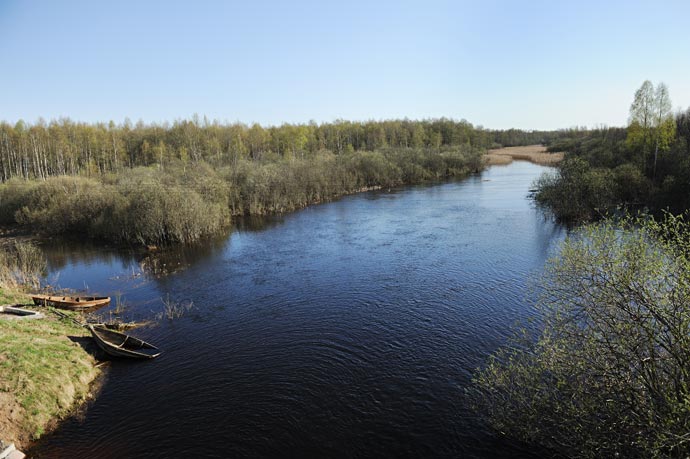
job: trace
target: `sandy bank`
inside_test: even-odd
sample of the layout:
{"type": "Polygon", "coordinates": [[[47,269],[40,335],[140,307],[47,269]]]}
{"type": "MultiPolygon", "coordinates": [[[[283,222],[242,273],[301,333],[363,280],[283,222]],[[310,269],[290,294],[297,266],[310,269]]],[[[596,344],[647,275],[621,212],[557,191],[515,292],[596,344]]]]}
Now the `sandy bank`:
{"type": "Polygon", "coordinates": [[[503,165],[511,163],[514,160],[526,160],[541,165],[554,166],[563,159],[563,153],[549,153],[543,145],[532,145],[528,146],[510,147],[489,150],[484,157],[487,165],[503,165]]]}

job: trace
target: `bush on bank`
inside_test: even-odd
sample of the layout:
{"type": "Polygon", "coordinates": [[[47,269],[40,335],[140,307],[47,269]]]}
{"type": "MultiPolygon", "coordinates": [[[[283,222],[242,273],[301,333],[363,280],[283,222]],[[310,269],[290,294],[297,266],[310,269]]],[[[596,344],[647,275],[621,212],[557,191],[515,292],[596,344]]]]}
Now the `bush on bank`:
{"type": "Polygon", "coordinates": [[[664,222],[627,222],[622,229],[611,221],[585,227],[566,240],[558,257],[550,261],[542,281],[539,306],[543,312],[543,327],[536,339],[525,336],[495,354],[486,367],[476,373],[473,395],[477,408],[498,431],[543,446],[568,457],[687,457],[690,452],[690,297],[690,239],[687,225],[682,218],[667,216],[664,222]]]}
{"type": "Polygon", "coordinates": [[[29,181],[13,178],[0,186],[0,224],[19,224],[48,235],[66,234],[83,236],[121,243],[156,244],[175,243],[190,243],[218,232],[228,226],[232,215],[260,215],[294,210],[310,204],[329,200],[341,195],[372,187],[388,187],[463,176],[481,169],[481,151],[469,147],[462,146],[442,149],[390,149],[378,151],[356,151],[336,155],[325,150],[309,158],[264,157],[261,161],[240,159],[224,167],[214,168],[202,161],[190,163],[179,160],[170,160],[163,166],[139,167],[93,177],[75,176],[48,177],[44,180],[29,181]]]}

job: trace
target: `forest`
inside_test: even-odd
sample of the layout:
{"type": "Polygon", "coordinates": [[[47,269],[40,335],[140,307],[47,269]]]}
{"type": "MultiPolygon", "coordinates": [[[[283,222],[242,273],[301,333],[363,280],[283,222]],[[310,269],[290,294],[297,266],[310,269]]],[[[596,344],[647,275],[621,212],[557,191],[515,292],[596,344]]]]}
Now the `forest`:
{"type": "Polygon", "coordinates": [[[215,166],[236,164],[239,160],[272,161],[280,159],[305,159],[324,151],[338,155],[358,151],[373,151],[387,148],[440,150],[444,147],[469,146],[482,149],[498,146],[511,146],[547,143],[559,133],[542,131],[500,130],[488,130],[474,126],[465,120],[457,121],[445,118],[419,121],[403,120],[356,122],[340,120],[332,123],[284,124],[280,126],[263,127],[258,124],[224,124],[195,116],[190,120],[180,120],[170,124],[145,124],[141,121],[134,125],[128,120],[119,125],[113,122],[92,124],[75,122],[68,119],[53,120],[49,123],[39,119],[34,125],[19,121],[13,125],[0,121],[0,182],[11,178],[40,179],[58,175],[72,175],[93,176],[120,171],[127,168],[156,165],[161,168],[178,161],[184,164],[206,162],[215,166]]]}

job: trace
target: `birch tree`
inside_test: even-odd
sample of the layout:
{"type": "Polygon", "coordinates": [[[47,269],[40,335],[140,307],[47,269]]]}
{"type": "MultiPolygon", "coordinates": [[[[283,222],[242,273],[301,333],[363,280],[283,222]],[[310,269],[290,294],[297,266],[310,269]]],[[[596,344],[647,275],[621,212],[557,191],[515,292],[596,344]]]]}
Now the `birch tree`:
{"type": "Polygon", "coordinates": [[[628,143],[631,147],[641,149],[643,161],[646,167],[647,156],[653,151],[654,157],[652,171],[652,178],[656,177],[658,154],[669,149],[675,135],[675,124],[671,110],[672,106],[668,88],[663,82],[658,84],[656,89],[651,81],[646,80],[636,92],[634,100],[630,108],[630,116],[628,132],[628,143]]]}

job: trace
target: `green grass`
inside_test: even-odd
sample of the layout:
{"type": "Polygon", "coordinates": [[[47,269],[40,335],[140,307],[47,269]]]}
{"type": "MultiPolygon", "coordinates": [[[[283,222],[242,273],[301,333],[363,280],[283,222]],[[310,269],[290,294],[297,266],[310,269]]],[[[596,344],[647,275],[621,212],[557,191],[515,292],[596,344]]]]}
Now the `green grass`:
{"type": "MultiPolygon", "coordinates": [[[[69,414],[76,401],[84,399],[88,396],[91,381],[97,376],[98,371],[94,366],[95,360],[79,345],[68,338],[87,336],[86,330],[66,319],[58,319],[49,311],[45,311],[48,318],[36,320],[0,320],[0,391],[9,395],[24,412],[17,429],[28,437],[35,439],[43,434],[47,425],[53,420],[62,418],[69,414]]],[[[27,297],[20,293],[6,289],[0,289],[0,302],[5,303],[26,302],[27,297]]]]}
{"type": "Polygon", "coordinates": [[[20,304],[27,303],[31,301],[29,296],[16,290],[0,287],[0,305],[11,304],[20,304]]]}

